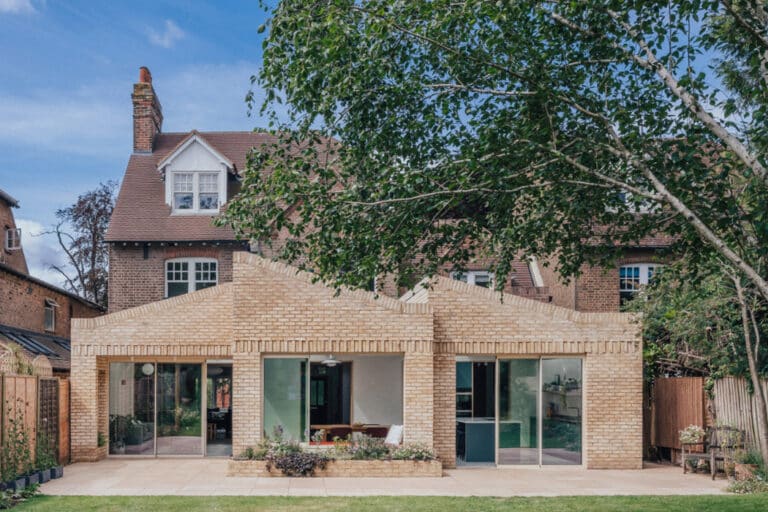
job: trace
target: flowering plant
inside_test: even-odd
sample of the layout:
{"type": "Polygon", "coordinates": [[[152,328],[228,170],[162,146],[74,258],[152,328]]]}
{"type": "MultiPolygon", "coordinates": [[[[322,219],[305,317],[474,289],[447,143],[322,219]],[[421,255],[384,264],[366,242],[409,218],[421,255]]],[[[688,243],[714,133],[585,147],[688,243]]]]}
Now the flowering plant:
{"type": "Polygon", "coordinates": [[[705,435],[705,432],[703,428],[697,425],[690,425],[679,432],[680,441],[684,444],[693,444],[700,443],[705,435]]]}

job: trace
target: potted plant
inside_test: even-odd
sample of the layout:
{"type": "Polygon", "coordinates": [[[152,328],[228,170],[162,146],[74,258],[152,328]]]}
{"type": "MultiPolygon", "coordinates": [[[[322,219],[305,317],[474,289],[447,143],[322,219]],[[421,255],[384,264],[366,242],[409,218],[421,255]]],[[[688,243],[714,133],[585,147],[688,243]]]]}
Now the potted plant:
{"type": "Polygon", "coordinates": [[[734,455],[735,463],[735,475],[737,480],[746,480],[751,479],[762,462],[760,455],[755,451],[738,450],[734,455]]]}
{"type": "Polygon", "coordinates": [[[704,437],[705,433],[704,429],[697,425],[690,425],[679,432],[679,437],[682,444],[696,444],[701,443],[704,437]]]}

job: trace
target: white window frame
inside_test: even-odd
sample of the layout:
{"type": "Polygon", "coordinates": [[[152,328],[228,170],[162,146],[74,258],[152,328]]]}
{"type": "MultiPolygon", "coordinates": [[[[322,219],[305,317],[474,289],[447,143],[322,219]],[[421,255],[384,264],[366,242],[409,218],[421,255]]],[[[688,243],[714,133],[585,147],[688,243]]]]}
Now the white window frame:
{"type": "Polygon", "coordinates": [[[6,227],[4,234],[4,247],[6,251],[16,251],[21,249],[21,228],[16,228],[6,227]]]}
{"type": "Polygon", "coordinates": [[[49,298],[45,298],[44,303],[44,330],[47,332],[55,332],[56,324],[56,310],[59,306],[55,300],[49,298]],[[48,323],[49,316],[48,316],[50,311],[50,321],[50,327],[48,323]]]}
{"type": "Polygon", "coordinates": [[[477,277],[484,276],[488,278],[488,282],[489,284],[487,288],[493,289],[495,285],[494,273],[486,270],[468,270],[463,272],[453,272],[451,275],[452,279],[464,282],[468,284],[477,285],[476,281],[477,277]],[[466,280],[461,278],[466,277],[466,280]]]}
{"type": "Polygon", "coordinates": [[[641,287],[647,285],[650,281],[655,273],[665,265],[657,263],[628,263],[619,267],[619,292],[622,293],[634,295],[640,291],[641,287]],[[623,269],[633,269],[635,268],[639,268],[638,282],[636,288],[634,285],[631,287],[624,286],[623,279],[621,275],[623,269]]]}
{"type": "MultiPolygon", "coordinates": [[[[202,257],[185,257],[183,258],[176,258],[165,260],[163,268],[165,288],[164,294],[165,298],[169,298],[168,265],[172,263],[187,263],[187,290],[185,294],[196,291],[196,286],[198,282],[196,276],[195,264],[200,263],[216,263],[215,280],[202,280],[199,282],[214,283],[214,286],[218,284],[220,269],[219,263],[216,258],[202,257]]],[[[181,280],[178,281],[172,280],[171,283],[185,282],[181,280]]]]}
{"type": "Polygon", "coordinates": [[[227,178],[222,171],[212,170],[174,170],[169,173],[170,185],[169,183],[170,202],[172,209],[172,213],[178,215],[191,215],[200,214],[209,215],[219,213],[222,203],[222,191],[226,190],[226,181],[222,186],[222,180],[227,178]],[[192,175],[192,193],[193,199],[192,203],[193,207],[189,209],[182,209],[176,208],[175,195],[175,189],[176,175],[192,175]],[[215,208],[211,209],[201,209],[199,206],[200,197],[201,193],[210,193],[200,191],[200,175],[216,175],[215,181],[217,188],[216,193],[218,197],[215,208]]]}

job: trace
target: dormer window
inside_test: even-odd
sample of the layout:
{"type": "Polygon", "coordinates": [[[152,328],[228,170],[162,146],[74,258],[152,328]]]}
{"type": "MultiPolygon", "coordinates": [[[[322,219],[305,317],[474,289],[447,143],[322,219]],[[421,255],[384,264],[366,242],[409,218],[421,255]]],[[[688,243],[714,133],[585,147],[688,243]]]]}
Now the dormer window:
{"type": "Polygon", "coordinates": [[[227,199],[227,187],[228,175],[234,170],[234,164],[214,147],[210,145],[200,133],[193,131],[178,147],[159,162],[158,171],[164,176],[166,204],[171,208],[173,215],[216,215],[227,199]]]}
{"type": "Polygon", "coordinates": [[[219,186],[220,172],[172,172],[173,190],[173,211],[193,213],[215,213],[219,211],[219,186]]]}

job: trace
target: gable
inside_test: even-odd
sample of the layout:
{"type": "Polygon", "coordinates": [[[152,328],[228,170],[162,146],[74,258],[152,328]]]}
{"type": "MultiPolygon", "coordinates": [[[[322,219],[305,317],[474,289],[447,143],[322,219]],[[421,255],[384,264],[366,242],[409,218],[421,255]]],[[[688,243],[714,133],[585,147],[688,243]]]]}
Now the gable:
{"type": "MultiPolygon", "coordinates": [[[[513,295],[471,285],[439,276],[432,282],[432,286],[426,289],[427,303],[431,305],[435,315],[435,341],[460,344],[517,343],[578,343],[613,342],[636,344],[640,341],[640,327],[634,315],[623,313],[585,313],[513,295]]],[[[423,300],[424,291],[417,290],[418,297],[423,300]]]]}
{"type": "Polygon", "coordinates": [[[381,342],[404,341],[432,341],[432,316],[428,304],[407,304],[389,297],[377,296],[371,292],[343,290],[339,292],[319,282],[313,282],[313,275],[284,264],[268,260],[256,255],[242,252],[234,254],[234,280],[235,288],[234,311],[234,334],[236,340],[275,341],[298,342],[307,340],[322,341],[372,341],[381,342]]]}

